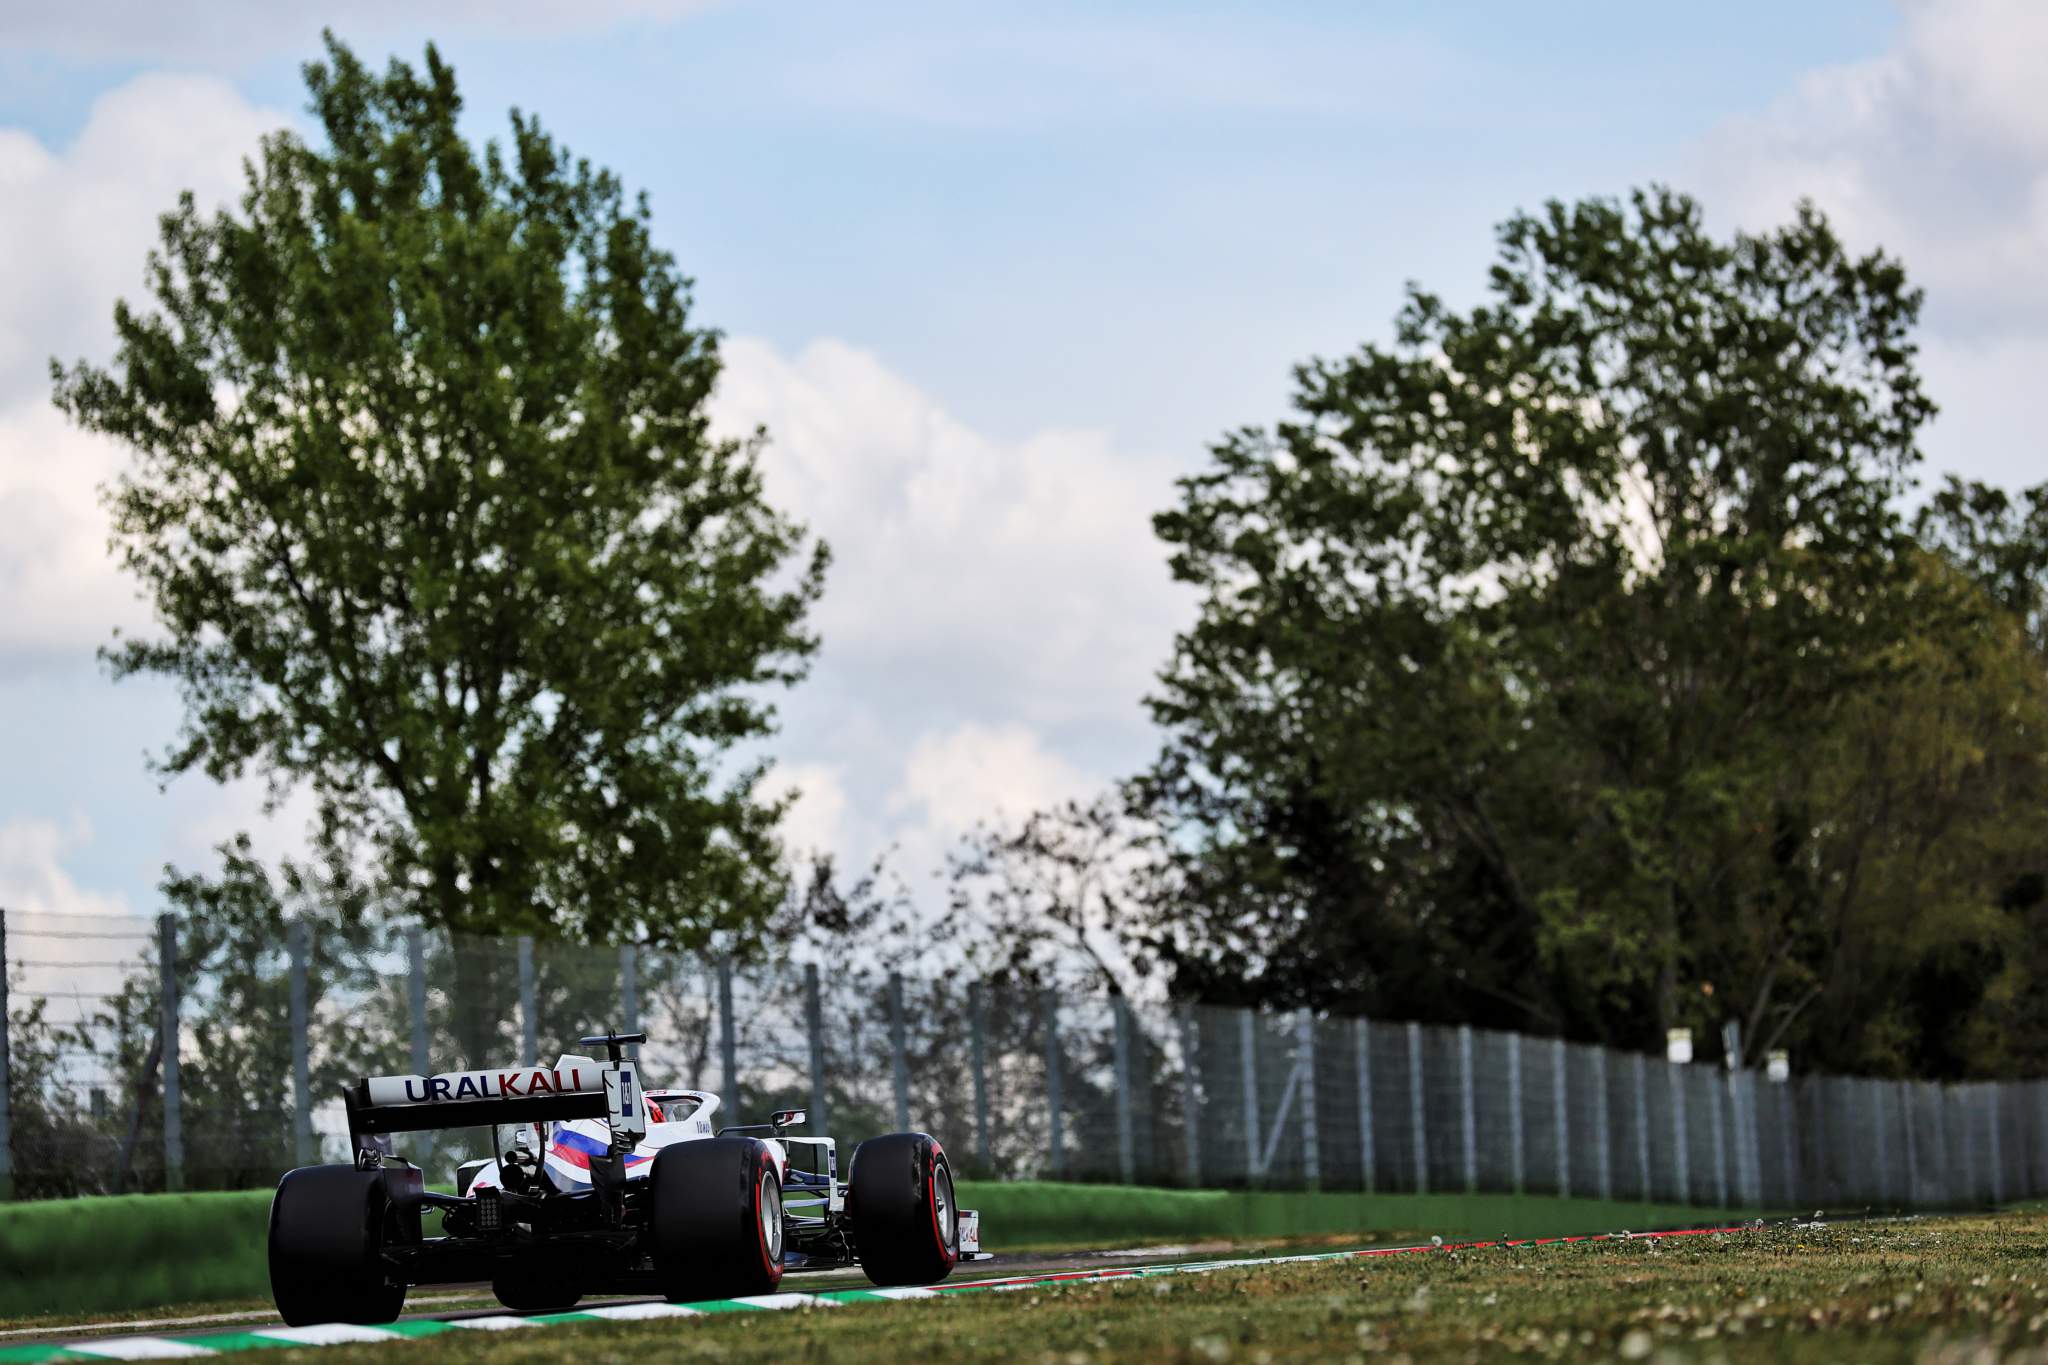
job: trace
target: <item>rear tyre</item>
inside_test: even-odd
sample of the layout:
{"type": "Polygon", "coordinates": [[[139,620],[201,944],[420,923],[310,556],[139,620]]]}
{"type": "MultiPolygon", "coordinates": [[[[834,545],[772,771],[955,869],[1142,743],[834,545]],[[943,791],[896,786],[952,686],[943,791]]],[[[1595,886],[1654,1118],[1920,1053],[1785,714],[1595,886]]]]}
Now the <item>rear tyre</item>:
{"type": "Polygon", "coordinates": [[[519,1261],[503,1266],[491,1282],[494,1295],[507,1309],[525,1312],[561,1312],[573,1308],[580,1300],[582,1293],[577,1284],[542,1263],[519,1261]]]}
{"type": "Polygon", "coordinates": [[[780,1172],[766,1143],[752,1137],[721,1137],[674,1144],[657,1152],[650,1177],[650,1238],[659,1291],[671,1302],[767,1294],[776,1291],[782,1277],[783,1221],[780,1172]]]}
{"type": "Polygon", "coordinates": [[[945,1279],[958,1261],[958,1208],[948,1159],[936,1139],[924,1133],[901,1133],[870,1139],[855,1149],[848,1178],[847,1208],[859,1261],[871,1281],[882,1286],[930,1284],[945,1279]]]}
{"type": "Polygon", "coordinates": [[[380,1324],[395,1321],[404,1305],[406,1285],[392,1280],[382,1257],[384,1246],[397,1239],[397,1218],[380,1171],[360,1171],[346,1164],[294,1169],[283,1177],[274,1196],[269,1225],[268,1262],[273,1299],[281,1317],[291,1327],[325,1323],[380,1324]]]}

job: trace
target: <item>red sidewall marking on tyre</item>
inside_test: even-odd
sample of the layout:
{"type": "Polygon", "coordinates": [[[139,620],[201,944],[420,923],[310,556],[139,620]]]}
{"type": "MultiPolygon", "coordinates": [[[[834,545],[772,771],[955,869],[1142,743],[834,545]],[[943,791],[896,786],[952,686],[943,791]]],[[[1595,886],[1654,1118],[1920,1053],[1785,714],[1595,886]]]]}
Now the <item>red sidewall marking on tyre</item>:
{"type": "Polygon", "coordinates": [[[938,1161],[931,1162],[927,1177],[928,1189],[928,1203],[931,1210],[933,1230],[943,1258],[949,1267],[956,1261],[956,1252],[944,1233],[940,1220],[938,1199],[936,1193],[936,1176],[938,1168],[938,1161]]]}
{"type": "Polygon", "coordinates": [[[753,1228],[766,1273],[769,1277],[771,1290],[780,1284],[782,1266],[772,1257],[767,1230],[761,1216],[762,1191],[764,1186],[764,1173],[760,1162],[756,1160],[753,1164],[753,1228]]]}

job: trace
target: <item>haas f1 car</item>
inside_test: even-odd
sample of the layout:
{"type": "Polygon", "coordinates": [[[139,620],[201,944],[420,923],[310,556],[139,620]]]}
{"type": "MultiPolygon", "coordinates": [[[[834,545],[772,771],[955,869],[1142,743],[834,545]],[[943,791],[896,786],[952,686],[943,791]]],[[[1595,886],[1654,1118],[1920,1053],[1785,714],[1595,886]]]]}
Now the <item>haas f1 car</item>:
{"type": "Polygon", "coordinates": [[[293,1169],[278,1184],[269,1222],[269,1272],[275,1304],[287,1324],[390,1322],[414,1285],[488,1281],[507,1308],[561,1312],[589,1294],[654,1293],[676,1302],[775,1292],[786,1269],[858,1265],[879,1286],[926,1284],[944,1279],[959,1260],[979,1258],[978,1214],[957,1207],[950,1164],[940,1143],[927,1133],[897,1133],[862,1142],[841,1181],[833,1138],[790,1133],[807,1118],[802,1111],[778,1111],[767,1124],[715,1127],[719,1096],[687,1089],[642,1091],[636,1062],[622,1055],[642,1034],[609,1034],[581,1040],[607,1049],[608,1063],[569,1054],[554,1067],[366,1078],[344,1092],[354,1162],[293,1169]],[[463,1127],[487,1128],[496,1155],[460,1165],[454,1195],[426,1189],[423,1170],[393,1153],[390,1134],[463,1127]],[[439,1213],[440,1236],[425,1235],[422,1216],[439,1213]],[[499,1129],[514,1129],[510,1146],[499,1147],[499,1129]]]}

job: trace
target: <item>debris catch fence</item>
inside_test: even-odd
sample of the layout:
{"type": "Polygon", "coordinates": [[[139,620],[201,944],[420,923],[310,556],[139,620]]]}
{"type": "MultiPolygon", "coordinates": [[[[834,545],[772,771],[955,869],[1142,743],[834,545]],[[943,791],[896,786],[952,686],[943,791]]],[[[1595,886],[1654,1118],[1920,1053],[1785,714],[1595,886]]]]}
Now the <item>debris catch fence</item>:
{"type": "MultiPolygon", "coordinates": [[[[1785,1079],[1544,1038],[1459,1027],[1146,1002],[1027,988],[1002,980],[917,979],[844,965],[759,964],[629,948],[596,949],[531,939],[457,940],[418,930],[384,934],[291,923],[253,952],[199,939],[172,919],[0,914],[0,1197],[263,1186],[293,1165],[347,1158],[338,1089],[347,1077],[550,1061],[586,1032],[643,1027],[645,1082],[719,1090],[735,1123],[796,1106],[845,1143],[906,1126],[935,1132],[963,1171],[987,1177],[1400,1192],[1519,1192],[1747,1209],[1979,1207],[2048,1193],[2048,1082],[1946,1084],[1803,1075],[1785,1079]]],[[[477,1140],[458,1133],[409,1153],[437,1177],[477,1140]]]]}

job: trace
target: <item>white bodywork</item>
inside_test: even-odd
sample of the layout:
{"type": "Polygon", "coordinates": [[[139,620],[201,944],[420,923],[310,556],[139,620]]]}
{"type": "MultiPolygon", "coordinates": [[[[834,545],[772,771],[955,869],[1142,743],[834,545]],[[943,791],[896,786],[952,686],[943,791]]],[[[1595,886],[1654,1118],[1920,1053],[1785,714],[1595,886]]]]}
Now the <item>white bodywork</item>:
{"type": "MultiPolygon", "coordinates": [[[[717,1131],[713,1119],[722,1102],[715,1093],[691,1090],[657,1090],[639,1098],[645,1131],[625,1158],[627,1179],[645,1178],[658,1151],[671,1144],[713,1137],[717,1131]]],[[[613,1135],[608,1119],[579,1119],[551,1124],[543,1134],[537,1125],[519,1130],[515,1140],[529,1152],[539,1150],[548,1175],[557,1188],[568,1191],[589,1187],[589,1156],[605,1154],[613,1135]]],[[[480,1168],[468,1187],[472,1189],[501,1186],[499,1161],[490,1160],[480,1168]]],[[[765,1139],[780,1176],[787,1172],[788,1158],[784,1142],[765,1139]]]]}
{"type": "MultiPolygon", "coordinates": [[[[634,1138],[625,1158],[627,1180],[647,1178],[657,1154],[669,1145],[715,1137],[722,1100],[716,1093],[686,1089],[641,1090],[633,1062],[606,1067],[587,1057],[566,1054],[552,1069],[522,1068],[504,1072],[453,1073],[444,1077],[388,1077],[371,1079],[372,1092],[400,1104],[472,1097],[470,1086],[487,1098],[517,1097],[540,1092],[589,1093],[601,1087],[609,1103],[606,1117],[526,1125],[514,1131],[513,1143],[527,1156],[517,1166],[541,1165],[555,1188],[568,1193],[590,1188],[589,1158],[608,1154],[615,1139],[634,1138]]],[[[818,1218],[845,1213],[845,1190],[837,1168],[836,1144],[830,1137],[783,1135],[763,1139],[784,1189],[784,1208],[794,1216],[818,1218]],[[788,1149],[795,1144],[814,1152],[809,1164],[792,1171],[788,1149]]],[[[466,1194],[485,1188],[504,1188],[499,1159],[465,1162],[458,1170],[458,1187],[466,1194]],[[465,1185],[460,1174],[475,1172],[465,1185]]],[[[960,1208],[957,1212],[958,1251],[970,1260],[980,1254],[978,1213],[960,1208]]]]}
{"type": "MultiPolygon", "coordinates": [[[[626,1159],[626,1178],[646,1178],[655,1156],[665,1146],[715,1136],[717,1127],[713,1120],[723,1101],[713,1092],[683,1089],[642,1090],[637,1083],[637,1067],[629,1062],[610,1069],[587,1057],[565,1054],[552,1070],[553,1075],[597,1082],[574,1086],[579,1089],[603,1088],[612,1107],[621,1110],[602,1119],[581,1119],[552,1123],[544,1133],[538,1124],[516,1130],[513,1141],[529,1154],[538,1153],[553,1184],[564,1192],[590,1186],[589,1157],[605,1155],[617,1136],[637,1137],[626,1159]]],[[[494,1159],[482,1163],[467,1188],[502,1187],[500,1163],[494,1159]]],[[[784,1142],[765,1138],[780,1177],[787,1174],[788,1158],[784,1142]]]]}

